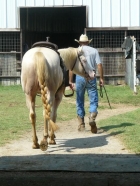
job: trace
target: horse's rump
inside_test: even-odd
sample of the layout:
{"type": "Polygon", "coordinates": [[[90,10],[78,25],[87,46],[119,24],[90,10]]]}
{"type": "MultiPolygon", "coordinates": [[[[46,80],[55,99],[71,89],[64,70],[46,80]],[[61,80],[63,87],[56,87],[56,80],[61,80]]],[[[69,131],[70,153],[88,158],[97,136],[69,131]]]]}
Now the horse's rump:
{"type": "Polygon", "coordinates": [[[49,71],[47,63],[48,65],[48,63],[43,53],[41,52],[37,52],[34,54],[34,58],[35,68],[37,73],[39,84],[40,86],[44,84],[48,78],[48,73],[49,71]]]}

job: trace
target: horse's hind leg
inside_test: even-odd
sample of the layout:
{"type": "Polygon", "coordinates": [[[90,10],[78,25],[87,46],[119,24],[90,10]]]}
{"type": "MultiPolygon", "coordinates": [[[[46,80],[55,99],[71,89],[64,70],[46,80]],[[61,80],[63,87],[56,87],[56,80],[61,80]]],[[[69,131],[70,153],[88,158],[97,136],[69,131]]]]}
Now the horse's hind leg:
{"type": "Polygon", "coordinates": [[[35,96],[27,95],[26,96],[26,102],[27,106],[29,109],[29,118],[31,122],[32,126],[33,139],[33,143],[32,148],[35,149],[39,148],[38,139],[36,133],[36,120],[35,105],[35,96]]]}
{"type": "Polygon", "coordinates": [[[48,146],[48,141],[47,143],[48,135],[48,122],[45,115],[45,110],[43,111],[44,121],[44,126],[43,139],[40,143],[40,148],[42,151],[46,151],[48,146]]]}
{"type": "MultiPolygon", "coordinates": [[[[56,93],[55,98],[52,109],[52,113],[51,117],[53,122],[56,122],[57,114],[57,110],[60,103],[62,99],[64,88],[63,86],[59,91],[59,92],[56,93]]],[[[49,134],[50,137],[49,144],[56,144],[55,139],[55,135],[53,130],[51,127],[50,136],[49,134]]]]}

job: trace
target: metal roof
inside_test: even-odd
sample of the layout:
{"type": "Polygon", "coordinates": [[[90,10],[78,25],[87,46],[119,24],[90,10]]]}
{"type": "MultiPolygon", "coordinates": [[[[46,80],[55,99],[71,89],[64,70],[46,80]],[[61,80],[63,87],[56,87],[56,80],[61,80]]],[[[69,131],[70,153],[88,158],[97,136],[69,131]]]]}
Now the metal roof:
{"type": "Polygon", "coordinates": [[[87,6],[88,14],[88,18],[87,27],[139,27],[140,25],[140,0],[0,0],[0,28],[20,28],[19,19],[19,8],[22,7],[42,7],[71,6],[87,6]]]}

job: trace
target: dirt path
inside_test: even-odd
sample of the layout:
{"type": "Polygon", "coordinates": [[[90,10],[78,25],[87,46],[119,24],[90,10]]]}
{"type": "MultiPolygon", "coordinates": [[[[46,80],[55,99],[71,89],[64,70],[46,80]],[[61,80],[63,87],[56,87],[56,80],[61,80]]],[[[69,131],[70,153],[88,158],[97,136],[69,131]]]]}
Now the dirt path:
{"type": "MultiPolygon", "coordinates": [[[[77,129],[77,119],[74,119],[70,121],[66,122],[58,123],[58,124],[60,128],[56,133],[56,139],[57,145],[54,146],[50,145],[47,150],[48,151],[42,152],[40,149],[34,150],[31,148],[32,144],[31,132],[24,135],[25,136],[17,141],[12,141],[4,147],[0,147],[0,156],[13,156],[16,154],[17,156],[24,155],[30,155],[45,154],[43,153],[50,154],[67,154],[71,153],[76,154],[86,154],[90,153],[97,154],[130,154],[130,152],[126,149],[125,148],[121,142],[113,136],[111,136],[106,133],[102,130],[100,129],[98,130],[98,134],[93,134],[90,132],[90,128],[88,124],[88,119],[87,117],[85,118],[86,122],[86,131],[82,132],[78,132],[77,129]]],[[[99,122],[98,121],[112,116],[117,115],[128,112],[129,112],[138,108],[136,107],[125,105],[113,105],[113,109],[100,110],[100,111],[97,118],[97,123],[99,122]]],[[[43,138],[42,137],[43,126],[41,130],[37,132],[39,141],[43,138]]]]}
{"type": "MultiPolygon", "coordinates": [[[[128,151],[120,141],[114,136],[108,134],[99,128],[99,129],[97,134],[92,134],[89,127],[88,123],[88,119],[86,116],[86,130],[83,132],[78,132],[77,127],[77,118],[67,122],[58,123],[60,129],[56,133],[56,145],[49,145],[47,151],[42,151],[39,149],[32,149],[32,133],[26,133],[23,137],[16,141],[12,141],[4,146],[5,147],[0,147],[0,172],[5,170],[11,172],[16,171],[37,171],[41,173],[40,171],[60,171],[89,172],[125,172],[140,172],[140,157],[128,151]]],[[[114,105],[112,110],[109,109],[101,110],[97,118],[97,126],[99,120],[103,119],[119,114],[132,111],[138,108],[136,107],[121,105],[114,105]]],[[[37,131],[39,143],[42,139],[43,125],[41,130],[37,131]]]]}

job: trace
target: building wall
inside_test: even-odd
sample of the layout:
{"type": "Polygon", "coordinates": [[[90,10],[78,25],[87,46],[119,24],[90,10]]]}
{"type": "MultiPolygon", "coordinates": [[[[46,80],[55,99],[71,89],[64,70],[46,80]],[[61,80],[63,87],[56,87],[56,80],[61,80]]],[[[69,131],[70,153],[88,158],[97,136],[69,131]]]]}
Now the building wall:
{"type": "Polygon", "coordinates": [[[56,6],[81,6],[86,5],[88,10],[88,20],[87,27],[136,27],[140,26],[140,0],[0,0],[0,28],[19,28],[19,7],[25,7],[56,6]]]}

